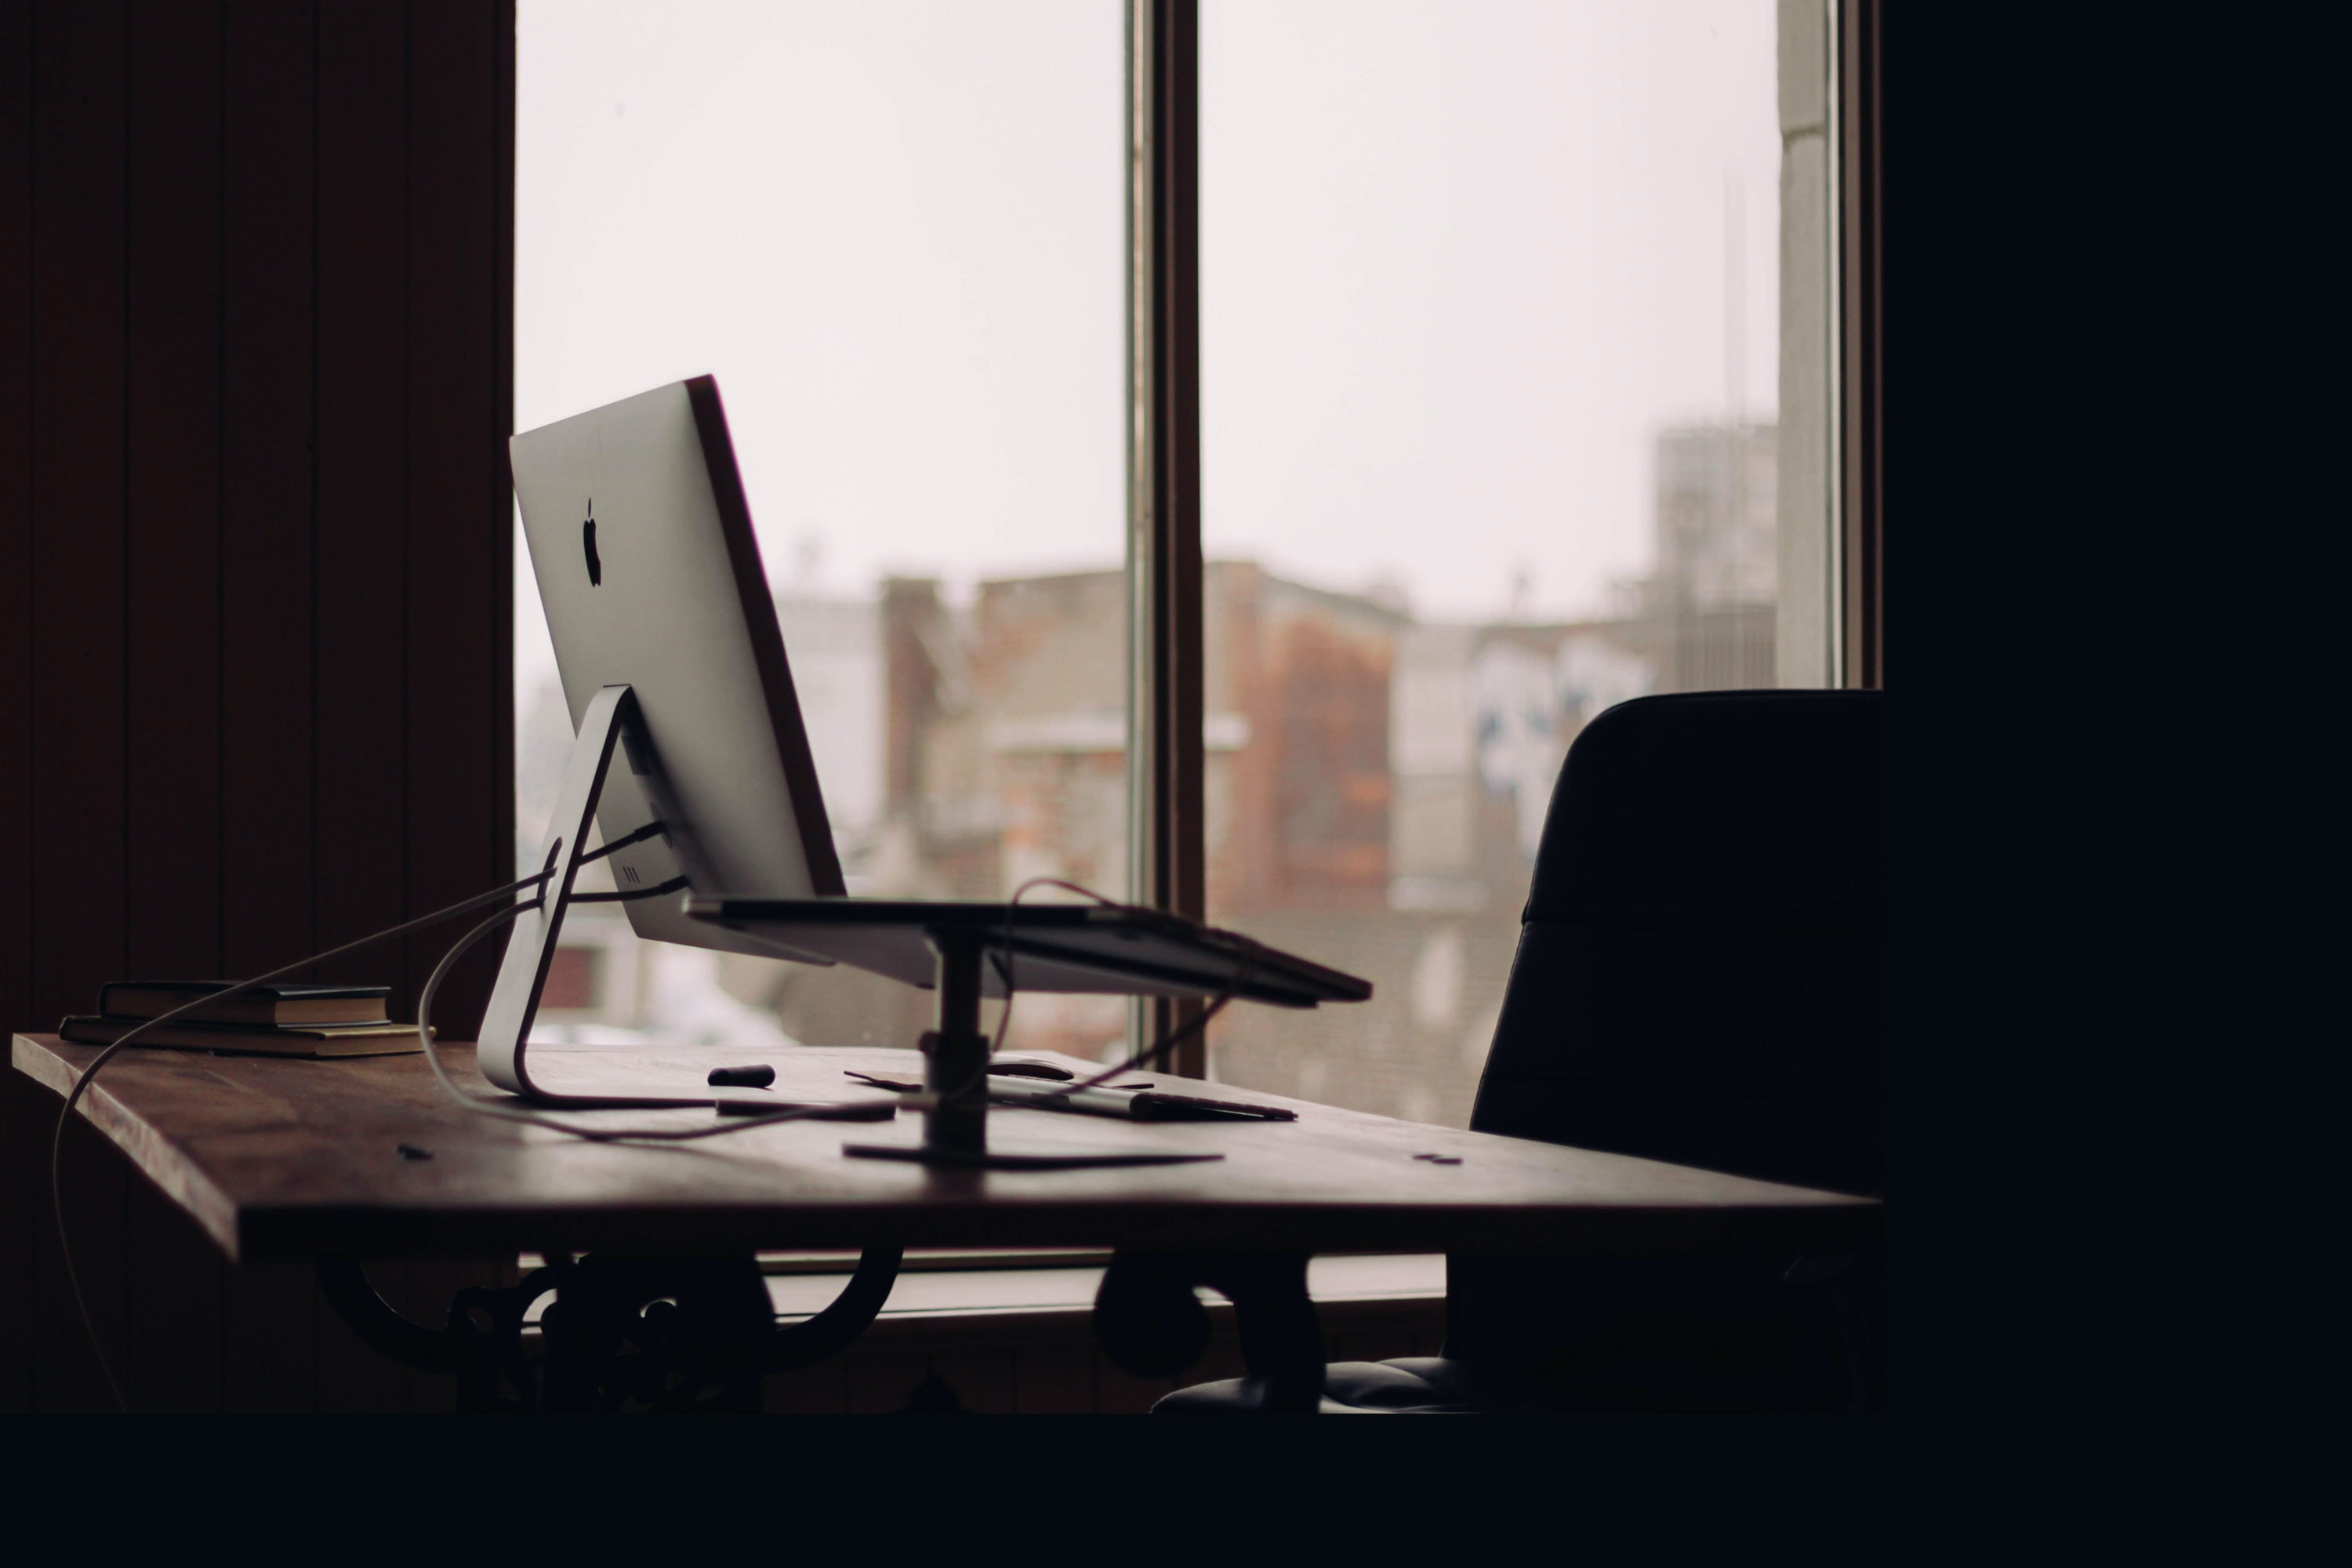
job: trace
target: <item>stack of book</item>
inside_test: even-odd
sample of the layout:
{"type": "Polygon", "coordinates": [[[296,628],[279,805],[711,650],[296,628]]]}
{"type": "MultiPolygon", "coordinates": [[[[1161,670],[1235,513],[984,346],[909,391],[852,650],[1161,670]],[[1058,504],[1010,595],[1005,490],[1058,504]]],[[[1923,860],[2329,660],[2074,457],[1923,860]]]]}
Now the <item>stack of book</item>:
{"type": "Polygon", "coordinates": [[[385,1016],[390,987],[288,984],[260,985],[214,1004],[201,999],[231,989],[226,982],[119,982],[102,986],[100,1015],[66,1017],[58,1032],[68,1042],[109,1045],[141,1024],[194,1002],[201,1004],[187,1014],[142,1034],[132,1046],[234,1054],[336,1058],[412,1052],[421,1049],[415,1026],[394,1023],[385,1016]]]}

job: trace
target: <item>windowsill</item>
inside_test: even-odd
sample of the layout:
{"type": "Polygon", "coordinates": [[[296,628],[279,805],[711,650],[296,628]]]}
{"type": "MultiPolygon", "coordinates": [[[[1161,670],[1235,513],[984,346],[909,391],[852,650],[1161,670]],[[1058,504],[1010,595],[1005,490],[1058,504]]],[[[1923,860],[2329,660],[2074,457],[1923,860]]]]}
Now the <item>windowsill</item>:
{"type": "MultiPolygon", "coordinates": [[[[1090,1312],[1110,1254],[1094,1249],[946,1249],[910,1253],[875,1327],[984,1317],[1018,1320],[1034,1326],[1064,1317],[1082,1319],[1090,1312]]],[[[1443,1254],[1317,1256],[1308,1265],[1308,1293],[1318,1308],[1349,1310],[1352,1304],[1441,1303],[1446,1293],[1445,1261],[1443,1254]]],[[[838,1297],[858,1256],[851,1251],[761,1254],[761,1267],[777,1317],[785,1323],[805,1321],[838,1297]]],[[[1230,1311],[1221,1296],[1206,1291],[1213,1312],[1230,1311]]],[[[520,1259],[525,1271],[541,1262],[531,1254],[520,1259]]],[[[536,1303],[525,1321],[535,1323],[541,1303],[536,1303]]]]}
{"type": "MultiPolygon", "coordinates": [[[[912,1266],[902,1271],[877,1321],[981,1314],[1090,1313],[1108,1258],[1081,1266],[950,1266],[938,1269],[912,1266]]],[[[1308,1292],[1318,1306],[1363,1301],[1444,1300],[1446,1271],[1443,1254],[1418,1255],[1338,1255],[1315,1258],[1308,1266],[1308,1292]]],[[[837,1297],[846,1277],[843,1273],[769,1274],[767,1286],[780,1319],[792,1322],[815,1314],[837,1297]]]]}
{"type": "MultiPolygon", "coordinates": [[[[931,1272],[1103,1267],[1112,1257],[1108,1248],[910,1248],[902,1263],[901,1276],[931,1272]]],[[[763,1252],[757,1255],[763,1275],[848,1275],[855,1268],[861,1255],[854,1250],[763,1252]]]]}

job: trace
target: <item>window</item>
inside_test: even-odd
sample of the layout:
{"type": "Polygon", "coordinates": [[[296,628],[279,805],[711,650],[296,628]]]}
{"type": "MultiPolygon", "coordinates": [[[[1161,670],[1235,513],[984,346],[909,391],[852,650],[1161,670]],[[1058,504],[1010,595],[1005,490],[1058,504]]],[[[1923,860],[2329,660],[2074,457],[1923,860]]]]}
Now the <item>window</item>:
{"type": "Polygon", "coordinates": [[[1790,377],[1817,398],[1824,358],[1825,235],[1783,233],[1784,218],[1821,225],[1826,171],[1784,146],[1786,127],[1811,125],[1785,79],[1818,81],[1825,36],[1811,12],[1745,0],[1682,5],[1366,5],[1338,0],[1204,0],[1200,28],[1201,388],[1208,918],[1375,980],[1370,1004],[1304,1016],[1234,1008],[1216,1023],[1211,1061],[1223,1079],[1407,1118],[1465,1123],[1493,1031],[1551,787],[1576,731],[1611,704],[1643,693],[1828,682],[1822,411],[1782,409],[1790,377]],[[1782,439],[1784,411],[1809,426],[1793,451],[1782,439]]]}
{"type": "MultiPolygon", "coordinates": [[[[708,372],[719,378],[850,889],[857,893],[984,898],[1043,871],[1120,893],[1126,859],[1121,272],[1123,246],[1122,17],[1110,4],[719,0],[676,5],[524,0],[518,16],[516,422],[525,429],[662,383],[708,372]]],[[[551,993],[535,1037],[579,1042],[693,1039],[730,1046],[915,1044],[930,999],[878,977],[636,942],[616,910],[588,908],[567,915],[562,993],[551,993]]],[[[528,559],[517,556],[517,853],[535,866],[571,732],[528,559]]],[[[1017,1012],[1017,1043],[1096,1053],[1126,1027],[1115,998],[1030,998],[1017,1012]]]]}
{"type": "MultiPolygon", "coordinates": [[[[519,23],[516,420],[523,428],[688,374],[719,376],[852,892],[990,899],[1046,874],[1118,896],[1168,897],[1130,873],[1151,833],[1190,836],[1211,919],[1374,980],[1371,1004],[1305,1016],[1239,1006],[1213,1027],[1209,1070],[1224,1080],[1421,1120],[1465,1121],[1489,1037],[1550,786],[1574,733],[1611,703],[1645,692],[1838,680],[1828,0],[1493,5],[1202,0],[1197,34],[1199,635],[1136,621],[1129,487],[1130,268],[1183,237],[1129,226],[1128,60],[1143,58],[1132,19],[1191,12],[1145,0],[637,5],[525,0],[519,23]],[[1134,794],[1138,637],[1199,677],[1202,755],[1197,811],[1134,794]]],[[[911,1046],[929,999],[874,977],[635,943],[623,920],[576,911],[543,1037],[911,1046]]],[[[532,860],[569,733],[527,563],[518,570],[518,825],[532,860]]],[[[1137,1027],[1113,999],[1033,997],[1015,1011],[1013,1044],[1107,1057],[1137,1027]]]]}

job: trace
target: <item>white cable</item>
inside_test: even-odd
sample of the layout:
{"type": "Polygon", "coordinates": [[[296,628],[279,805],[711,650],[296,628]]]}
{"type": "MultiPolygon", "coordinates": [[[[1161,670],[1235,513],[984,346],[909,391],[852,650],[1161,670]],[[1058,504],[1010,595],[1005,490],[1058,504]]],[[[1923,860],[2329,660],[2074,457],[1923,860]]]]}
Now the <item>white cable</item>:
{"type": "MultiPolygon", "coordinates": [[[[500,910],[459,939],[436,965],[419,996],[416,1030],[425,1059],[442,1089],[460,1104],[478,1113],[598,1142],[676,1142],[698,1140],[783,1122],[837,1116],[845,1110],[879,1108],[932,1110],[944,1098],[926,1092],[833,1105],[795,1107],[684,1129],[613,1129],[583,1127],[469,1093],[456,1083],[439,1059],[430,1032],[430,1008],[440,985],[457,960],[481,939],[528,910],[543,908],[550,869],[247,979],[143,1021],[108,1045],[83,1068],[67,1095],[53,1140],[50,1166],[53,1205],[65,1269],[76,1305],[103,1377],[118,1405],[127,1413],[130,1405],[100,1343],[80,1283],[66,1230],[61,1165],[63,1138],[77,1106],[102,1068],[147,1032],[204,1006],[224,1002],[269,982],[383,940],[415,931],[537,886],[540,897],[500,910]]],[[[1034,878],[1020,885],[1007,903],[1003,953],[996,961],[1007,991],[990,1055],[1003,1047],[1015,995],[1011,943],[1015,907],[1030,888],[1061,886],[1112,909],[1130,909],[1074,883],[1053,878],[1034,878]]],[[[1058,1092],[1076,1093],[1151,1061],[1215,1016],[1245,984],[1250,967],[1247,957],[1235,977],[1202,1014],[1116,1068],[1058,1092]]]]}
{"type": "MultiPolygon", "coordinates": [[[[550,874],[544,871],[418,918],[304,958],[205,995],[142,1022],[105,1047],[82,1070],[67,1094],[53,1139],[50,1165],[53,1207],[58,1229],[60,1251],[73,1298],[110,1392],[126,1414],[131,1408],[97,1335],[75,1266],[66,1228],[61,1169],[62,1142],[76,1107],[99,1073],[114,1057],[149,1031],[194,1011],[239,995],[267,983],[383,940],[428,926],[533,886],[542,886],[550,874]]],[[[516,910],[537,907],[534,903],[518,906],[516,910]]]]}

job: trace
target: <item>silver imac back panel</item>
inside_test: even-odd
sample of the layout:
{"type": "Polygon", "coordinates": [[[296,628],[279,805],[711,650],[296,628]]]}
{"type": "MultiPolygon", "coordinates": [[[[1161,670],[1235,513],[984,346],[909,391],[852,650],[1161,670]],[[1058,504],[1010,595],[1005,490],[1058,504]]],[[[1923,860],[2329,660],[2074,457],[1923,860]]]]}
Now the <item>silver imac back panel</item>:
{"type": "MultiPolygon", "coordinates": [[[[715,382],[706,377],[671,384],[511,437],[511,463],[525,532],[575,732],[601,688],[623,684],[633,689],[640,728],[625,729],[596,806],[604,842],[619,841],[662,816],[667,832],[613,854],[614,884],[625,893],[686,879],[691,892],[827,897],[845,891],[839,864],[715,382]]],[[[686,916],[683,894],[625,904],[635,931],[647,939],[774,956],[777,947],[686,916]]]]}

